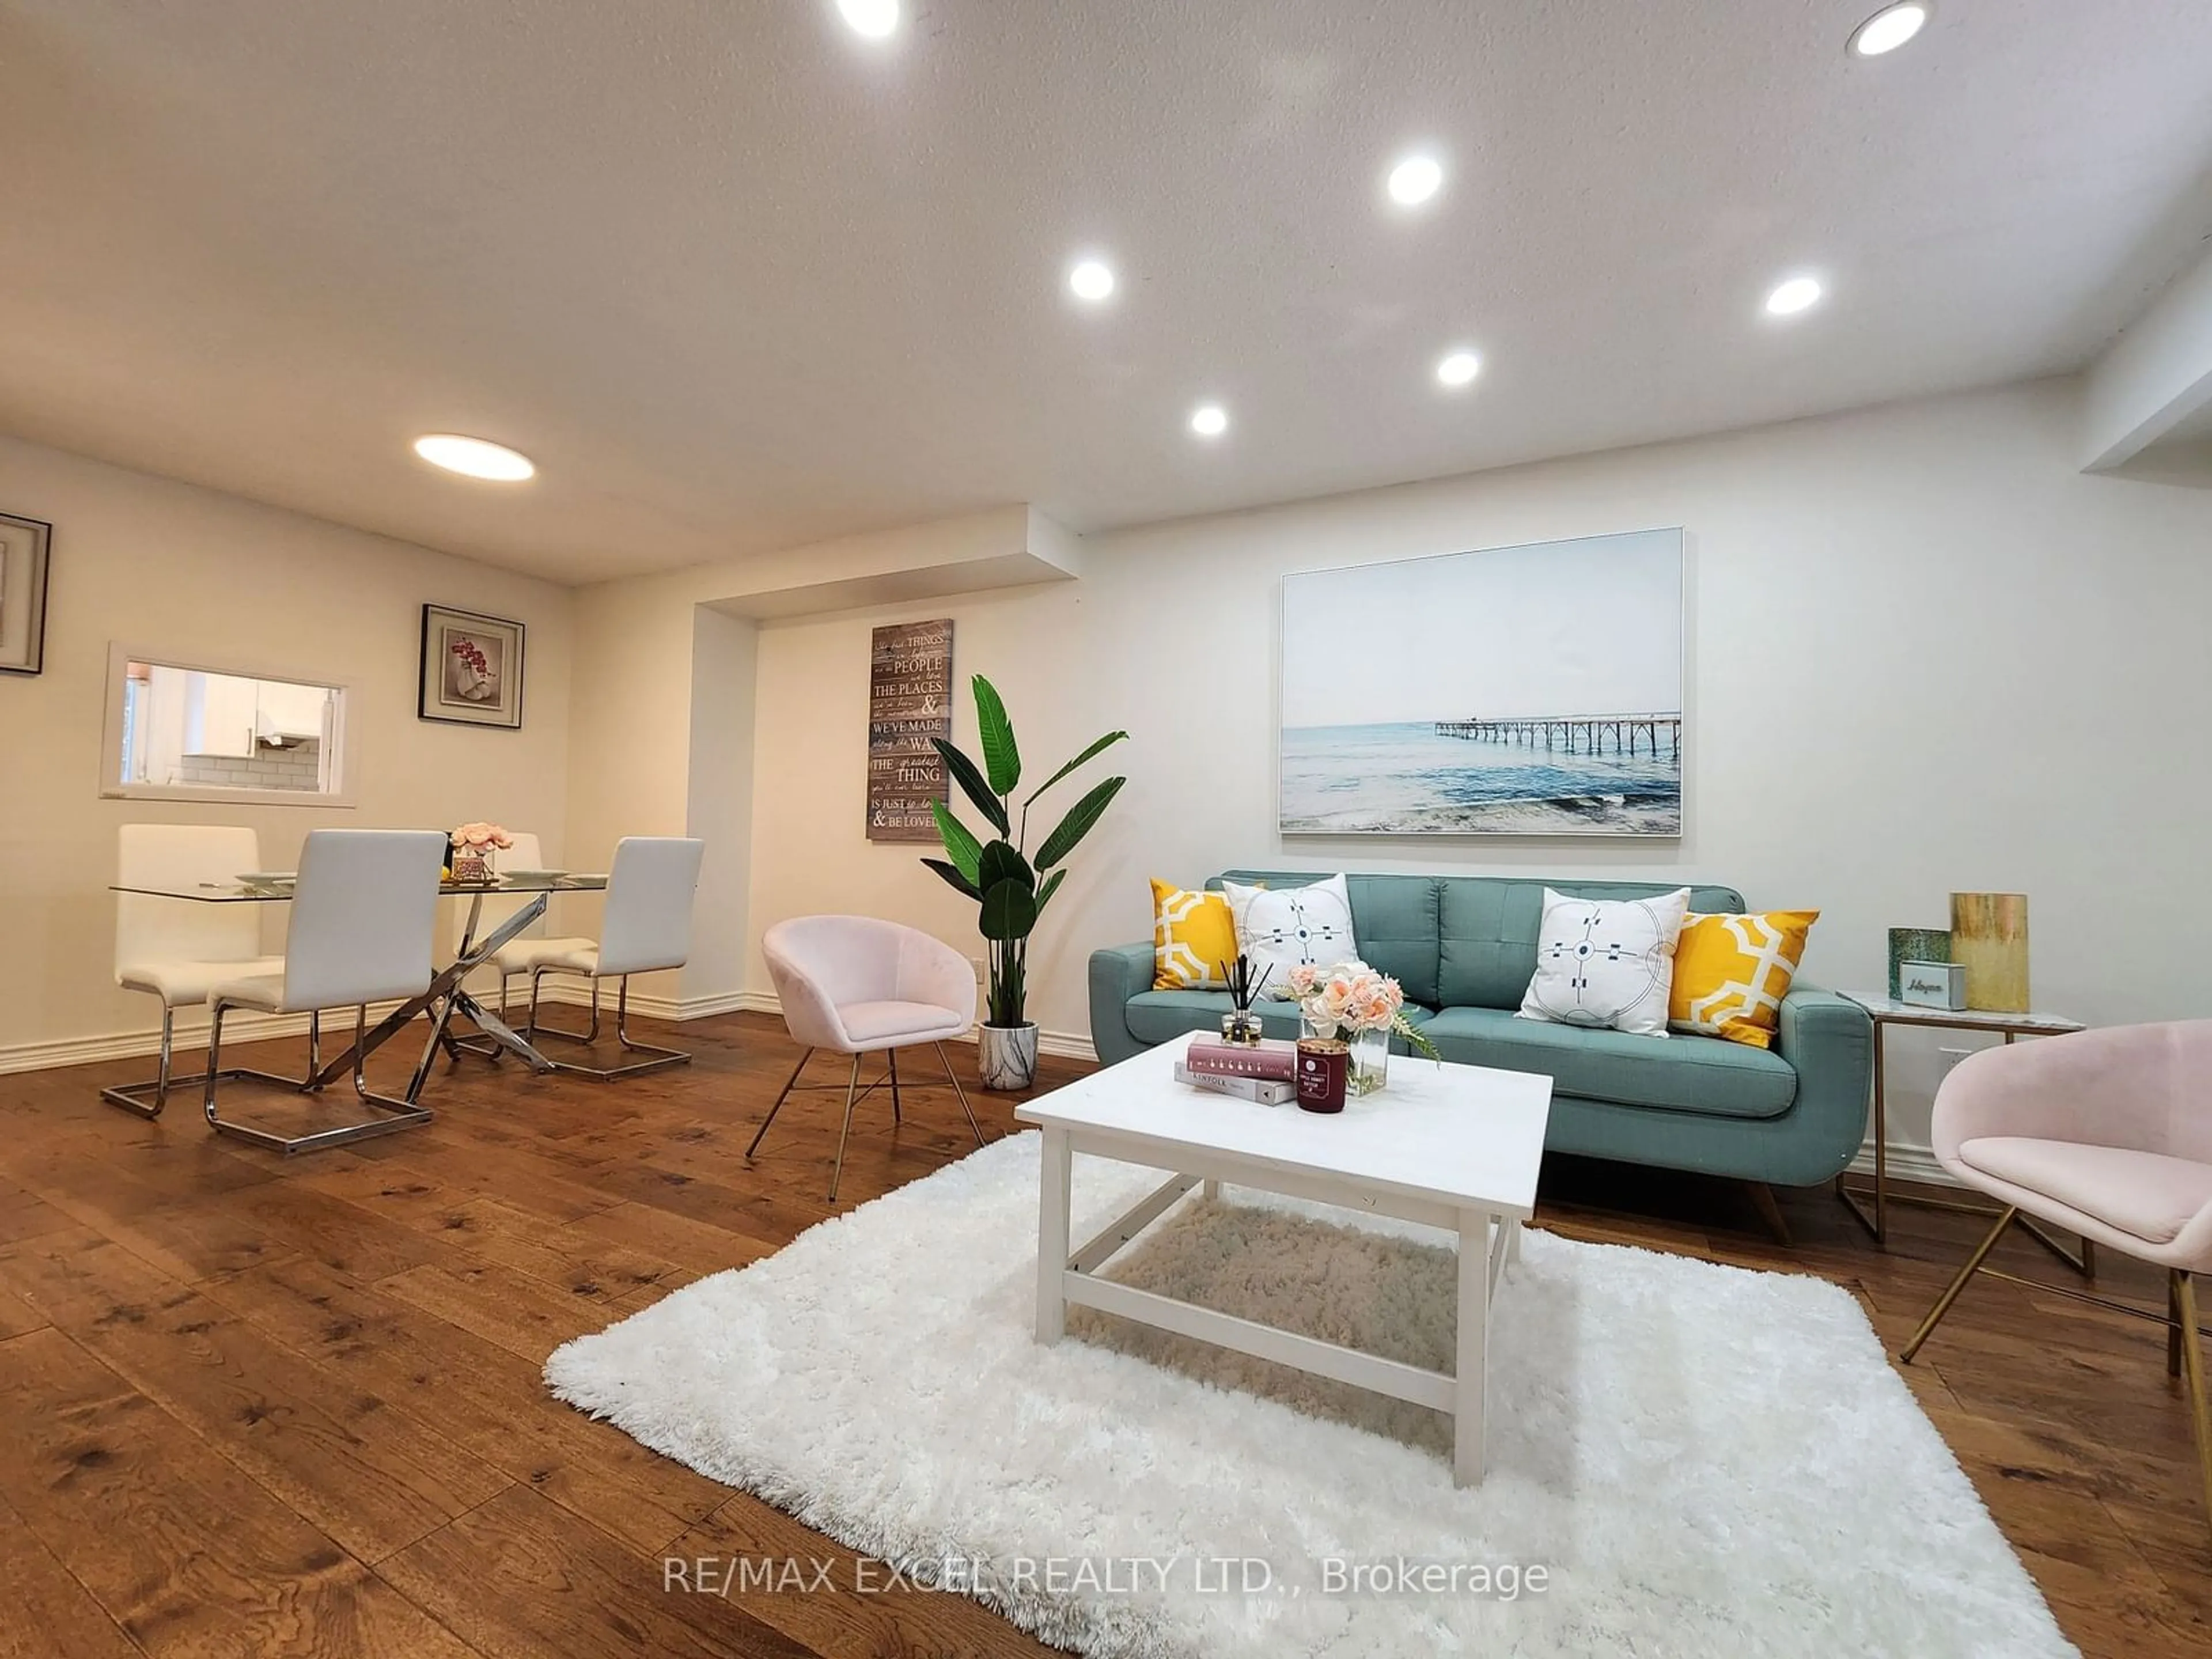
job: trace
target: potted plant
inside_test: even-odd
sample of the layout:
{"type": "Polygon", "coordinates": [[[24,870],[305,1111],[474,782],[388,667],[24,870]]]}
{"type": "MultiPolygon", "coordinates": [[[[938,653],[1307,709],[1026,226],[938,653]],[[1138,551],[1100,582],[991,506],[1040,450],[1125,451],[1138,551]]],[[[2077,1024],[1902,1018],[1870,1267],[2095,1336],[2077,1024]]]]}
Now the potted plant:
{"type": "Polygon", "coordinates": [[[1001,698],[988,680],[979,675],[972,680],[981,767],[945,738],[933,739],[951,778],[983,817],[994,838],[987,842],[971,831],[941,801],[933,806],[946,857],[921,860],[956,890],[979,904],[979,928],[988,946],[988,1014],[978,1042],[981,1082],[988,1089],[1016,1091],[1029,1087],[1036,1070],[1037,1028],[1026,1016],[1026,944],[1042,912],[1065,878],[1066,859],[1127,781],[1113,776],[1092,787],[1071,807],[1038,847],[1033,860],[1027,855],[1027,814],[1038,798],[1128,734],[1118,730],[1098,738],[1014,805],[1023,771],[1015,736],[1001,698]]]}

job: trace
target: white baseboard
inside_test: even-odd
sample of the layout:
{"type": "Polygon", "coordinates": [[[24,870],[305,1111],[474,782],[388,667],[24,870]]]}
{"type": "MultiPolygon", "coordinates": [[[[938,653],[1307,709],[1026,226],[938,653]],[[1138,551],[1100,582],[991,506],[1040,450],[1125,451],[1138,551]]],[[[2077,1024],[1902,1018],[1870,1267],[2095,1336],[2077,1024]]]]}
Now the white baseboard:
{"type": "MultiPolygon", "coordinates": [[[[1929,1146],[1893,1142],[1887,1146],[1886,1158],[1887,1173],[1890,1178],[1951,1188],[1962,1188],[1963,1184],[1936,1160],[1929,1146]]],[[[1872,1176],[1875,1165],[1873,1146],[1869,1142],[1850,1165],[1850,1172],[1872,1176]]]]}
{"type": "MultiPolygon", "coordinates": [[[[161,1045],[158,1023],[100,1035],[0,1045],[0,1075],[157,1054],[161,1045]]],[[[641,1018],[680,1022],[729,1012],[747,1006],[744,993],[681,1000],[632,993],[630,1011],[641,1018]]],[[[304,1036],[309,1026],[307,1014],[271,1015],[237,1012],[225,1018],[225,1044],[304,1036]]],[[[174,1045],[179,1051],[204,1048],[210,1025],[204,1009],[180,1010],[175,1024],[174,1045]]],[[[547,978],[542,1000],[550,1005],[586,1007],[591,1001],[588,982],[569,976],[547,978]]],[[[344,1011],[335,1011],[324,1020],[325,1053],[336,1054],[350,1040],[350,1021],[344,1011]]],[[[371,1004],[368,1017],[372,1025],[398,1004],[371,1004]]],[[[611,1009],[611,994],[604,1001],[611,1009]]]]}

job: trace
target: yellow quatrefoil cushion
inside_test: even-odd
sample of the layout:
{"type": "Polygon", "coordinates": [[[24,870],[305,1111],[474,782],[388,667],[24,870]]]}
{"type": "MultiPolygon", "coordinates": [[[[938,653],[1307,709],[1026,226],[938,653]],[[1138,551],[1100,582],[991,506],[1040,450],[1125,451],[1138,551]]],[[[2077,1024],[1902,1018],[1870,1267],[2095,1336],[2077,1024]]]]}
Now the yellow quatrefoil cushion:
{"type": "Polygon", "coordinates": [[[1154,878],[1151,883],[1155,920],[1155,989],[1226,989],[1228,985],[1220,965],[1237,957],[1238,949],[1232,915],[1224,896],[1218,892],[1183,890],[1154,878]]]}
{"type": "Polygon", "coordinates": [[[1749,915],[1690,915],[1678,937],[1668,1012],[1669,1028],[1768,1048],[1778,1024],[1779,1004],[1796,973],[1818,911],[1786,911],[1749,915]]]}

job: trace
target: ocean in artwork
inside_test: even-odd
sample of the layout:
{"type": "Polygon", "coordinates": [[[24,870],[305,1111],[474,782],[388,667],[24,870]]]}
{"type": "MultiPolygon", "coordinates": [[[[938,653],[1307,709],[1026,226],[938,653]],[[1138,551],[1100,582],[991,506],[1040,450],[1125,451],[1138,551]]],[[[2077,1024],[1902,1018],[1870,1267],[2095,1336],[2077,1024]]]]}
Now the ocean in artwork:
{"type": "Polygon", "coordinates": [[[1582,834],[1680,836],[1683,822],[1679,744],[1670,714],[1632,717],[1662,723],[1634,738],[1635,753],[1618,753],[1610,732],[1599,738],[1599,752],[1582,752],[1591,741],[1587,729],[1578,736],[1577,752],[1568,752],[1565,733],[1520,732],[1505,738],[1447,735],[1436,720],[1285,728],[1280,755],[1280,828],[1293,833],[1469,834],[1582,834]]]}

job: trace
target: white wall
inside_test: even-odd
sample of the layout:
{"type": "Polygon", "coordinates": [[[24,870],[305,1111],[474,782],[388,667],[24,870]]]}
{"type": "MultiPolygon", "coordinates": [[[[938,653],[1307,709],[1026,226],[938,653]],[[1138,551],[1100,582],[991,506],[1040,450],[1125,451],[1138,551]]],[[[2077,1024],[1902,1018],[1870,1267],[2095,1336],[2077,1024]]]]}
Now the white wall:
{"type": "MultiPolygon", "coordinates": [[[[1114,763],[1133,781],[1086,846],[1032,953],[1035,1015],[1048,1031],[1087,1032],[1084,963],[1093,946],[1148,936],[1147,876],[1192,881],[1236,864],[1717,880],[1739,887],[1755,906],[1820,908],[1806,972],[1822,983],[1880,988],[1888,926],[1945,926],[1953,888],[2029,893],[2037,1002],[2096,1023],[2212,1014],[2212,961],[2204,955],[2212,781],[2203,733],[2212,728],[2212,494],[2080,474],[2077,387],[2052,382],[1089,538],[1080,582],[762,626],[748,987],[766,990],[758,933],[786,915],[853,909],[913,921],[976,953],[970,910],[900,848],[871,846],[860,836],[868,630],[878,622],[951,614],[957,676],[986,672],[1006,694],[1029,763],[1050,767],[1104,728],[1131,730],[1114,763]],[[1677,843],[1284,841],[1273,828],[1278,579],[1295,570],[1672,524],[1689,531],[1691,637],[1687,834],[1677,843]]],[[[1923,1142],[1933,1042],[1902,1044],[1893,1078],[1905,1106],[1896,1138],[1923,1142]]],[[[1390,639],[1346,639],[1347,672],[1390,639]]]]}
{"type": "MultiPolygon", "coordinates": [[[[0,675],[0,1069],[29,1057],[70,1058],[72,1044],[156,1026],[153,1000],[113,987],[112,878],[118,824],[131,821],[246,823],[260,832],[264,865],[289,868],[311,827],[440,827],[483,817],[540,833],[557,859],[566,820],[570,659],[568,593],[548,584],[253,502],[0,438],[0,509],[54,524],[45,673],[31,679],[0,675]],[[349,720],[359,735],[356,807],[192,805],[102,799],[99,794],[109,641],[245,671],[285,668],[351,684],[349,720]],[[528,627],[524,728],[512,732],[419,721],[416,713],[421,605],[428,599],[521,621],[528,627]]],[[[282,908],[272,906],[272,938],[281,938],[282,908]]]]}

